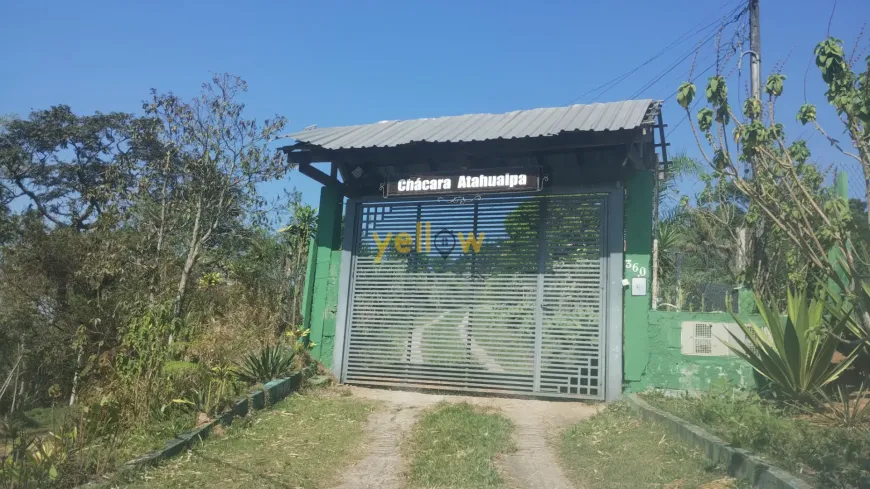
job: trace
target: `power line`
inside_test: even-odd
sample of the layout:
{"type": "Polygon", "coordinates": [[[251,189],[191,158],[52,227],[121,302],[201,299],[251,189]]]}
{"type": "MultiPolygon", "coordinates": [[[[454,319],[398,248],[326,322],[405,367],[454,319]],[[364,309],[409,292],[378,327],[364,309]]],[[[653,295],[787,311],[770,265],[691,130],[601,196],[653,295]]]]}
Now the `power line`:
{"type": "MultiPolygon", "coordinates": [[[[704,22],[702,21],[672,42],[643,63],[629,71],[610,80],[582,94],[564,105],[570,105],[585,97],[602,89],[606,89],[605,91],[597,95],[594,100],[601,96],[608,91],[642,68],[651,63],[666,53],[672,48],[684,42],[697,34],[707,30],[720,22],[718,16],[716,20],[698,28],[704,22]]],[[[742,4],[742,0],[738,0],[738,6],[726,15],[729,15],[740,8],[740,4],[742,4]]]]}
{"type": "Polygon", "coordinates": [[[631,95],[628,99],[634,99],[653,86],[670,73],[702,47],[710,42],[718,36],[722,30],[729,25],[738,21],[743,15],[747,11],[746,7],[739,6],[728,15],[734,15],[731,19],[724,23],[710,36],[696,48],[690,49],[681,56],[680,59],[658,74],[656,78],[652,81],[647,83],[631,95]]]}

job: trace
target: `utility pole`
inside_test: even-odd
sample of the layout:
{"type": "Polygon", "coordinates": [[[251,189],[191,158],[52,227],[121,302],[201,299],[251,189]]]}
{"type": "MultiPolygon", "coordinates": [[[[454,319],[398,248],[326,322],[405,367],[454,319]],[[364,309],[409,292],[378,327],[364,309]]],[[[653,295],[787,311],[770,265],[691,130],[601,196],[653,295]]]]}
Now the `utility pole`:
{"type": "Polygon", "coordinates": [[[751,94],[754,97],[761,102],[761,50],[759,0],[749,0],[750,45],[751,94]]]}

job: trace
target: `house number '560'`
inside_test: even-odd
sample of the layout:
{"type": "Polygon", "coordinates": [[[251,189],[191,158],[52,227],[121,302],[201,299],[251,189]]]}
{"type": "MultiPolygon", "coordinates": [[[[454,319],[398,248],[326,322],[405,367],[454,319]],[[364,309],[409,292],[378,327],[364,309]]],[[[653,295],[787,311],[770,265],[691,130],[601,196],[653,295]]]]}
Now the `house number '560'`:
{"type": "Polygon", "coordinates": [[[635,273],[640,277],[645,277],[647,274],[647,268],[640,266],[636,263],[634,263],[630,260],[626,260],[625,264],[625,268],[635,273]]]}

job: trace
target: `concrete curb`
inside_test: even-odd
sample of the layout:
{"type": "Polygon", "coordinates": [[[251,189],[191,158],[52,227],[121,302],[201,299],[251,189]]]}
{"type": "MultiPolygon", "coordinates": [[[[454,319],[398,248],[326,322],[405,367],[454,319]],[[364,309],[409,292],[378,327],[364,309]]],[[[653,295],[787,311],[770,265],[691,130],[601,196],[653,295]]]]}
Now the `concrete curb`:
{"type": "Polygon", "coordinates": [[[702,450],[708,458],[725,466],[729,475],[733,477],[750,481],[753,487],[764,489],[814,489],[810,484],[786,471],[771,465],[755,455],[742,449],[731,446],[729,443],[678,417],[654,407],[642,400],[634,393],[625,398],[633,409],[642,419],[660,422],[670,431],[686,442],[702,450]]]}
{"type": "MultiPolygon", "coordinates": [[[[216,425],[230,426],[235,417],[242,417],[254,411],[276,403],[298,389],[301,383],[303,373],[299,372],[290,377],[271,381],[265,384],[263,388],[251,392],[246,396],[235,401],[229,409],[211,421],[198,426],[186,432],[177,435],[166,443],[164,447],[144,454],[129,461],[119,467],[115,475],[128,475],[145,467],[152,466],[178,455],[190,449],[207,438],[216,425]]],[[[95,487],[106,481],[99,481],[86,484],[78,487],[80,489],[95,487]]]]}

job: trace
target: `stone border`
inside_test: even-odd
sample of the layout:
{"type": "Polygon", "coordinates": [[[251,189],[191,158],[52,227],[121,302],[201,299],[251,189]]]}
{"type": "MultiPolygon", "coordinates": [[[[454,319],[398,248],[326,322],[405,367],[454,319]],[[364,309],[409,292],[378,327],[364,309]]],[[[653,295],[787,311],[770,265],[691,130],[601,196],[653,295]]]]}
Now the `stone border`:
{"type": "Polygon", "coordinates": [[[702,450],[708,458],[725,466],[729,475],[736,478],[749,480],[754,487],[762,489],[813,489],[812,485],[784,470],[771,465],[755,455],[745,450],[731,446],[729,443],[678,417],[654,407],[642,400],[635,393],[625,397],[632,409],[643,419],[663,423],[669,431],[677,435],[684,441],[702,450]]]}
{"type": "MultiPolygon", "coordinates": [[[[252,391],[246,396],[235,401],[229,409],[211,421],[200,425],[186,432],[177,435],[166,443],[164,447],[144,454],[129,461],[118,468],[115,476],[128,475],[147,466],[153,466],[180,454],[190,449],[207,438],[217,425],[230,426],[235,417],[243,417],[256,410],[262,409],[283,399],[300,387],[303,376],[301,371],[287,378],[273,380],[265,384],[263,388],[252,391]]],[[[105,479],[78,486],[80,489],[93,487],[105,483],[105,479]]]]}

